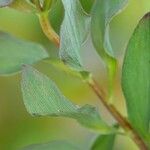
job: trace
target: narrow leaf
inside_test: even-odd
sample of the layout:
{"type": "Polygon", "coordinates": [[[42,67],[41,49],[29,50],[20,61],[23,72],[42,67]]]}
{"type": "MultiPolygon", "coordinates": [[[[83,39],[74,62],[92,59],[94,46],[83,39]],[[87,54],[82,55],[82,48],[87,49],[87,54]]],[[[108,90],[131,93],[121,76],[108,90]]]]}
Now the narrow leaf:
{"type": "Polygon", "coordinates": [[[2,32],[0,32],[0,75],[2,75],[14,73],[20,70],[23,64],[32,64],[37,62],[47,57],[48,57],[48,53],[44,50],[44,48],[39,45],[34,43],[21,40],[14,37],[6,33],[2,32]]]}
{"type": "Polygon", "coordinates": [[[108,135],[102,135],[98,136],[93,145],[92,146],[91,150],[113,150],[114,143],[115,139],[115,135],[114,134],[110,134],[108,135]]]}
{"type": "Polygon", "coordinates": [[[13,2],[13,0],[0,0],[0,7],[4,7],[7,6],[13,2]]]}
{"type": "Polygon", "coordinates": [[[137,130],[142,135],[147,139],[149,135],[149,142],[150,140],[150,134],[148,134],[149,130],[150,116],[150,13],[147,13],[139,23],[134,32],[128,44],[127,49],[124,60],[122,75],[122,86],[124,94],[126,99],[128,112],[129,119],[132,124],[137,130]]]}
{"type": "Polygon", "coordinates": [[[82,8],[81,4],[80,4],[79,0],[62,0],[63,6],[64,6],[65,14],[63,22],[61,27],[60,36],[60,57],[64,62],[64,63],[68,65],[73,69],[78,71],[82,71],[84,70],[83,68],[82,61],[80,56],[80,52],[82,44],[85,40],[88,34],[90,21],[90,17],[86,15],[82,8]]]}
{"type": "Polygon", "coordinates": [[[112,132],[112,128],[106,125],[102,120],[95,108],[89,105],[86,105],[82,107],[80,107],[74,104],[69,100],[65,97],[63,95],[57,87],[54,82],[44,75],[40,73],[31,67],[30,66],[26,66],[23,70],[22,81],[22,85],[21,83],[22,89],[24,102],[27,109],[30,114],[36,116],[60,116],[72,118],[76,119],[78,122],[85,126],[103,133],[112,132]]]}
{"type": "Polygon", "coordinates": [[[65,141],[52,141],[52,142],[44,144],[40,144],[28,146],[23,149],[24,150],[80,150],[80,148],[79,148],[73,144],[65,141]]]}

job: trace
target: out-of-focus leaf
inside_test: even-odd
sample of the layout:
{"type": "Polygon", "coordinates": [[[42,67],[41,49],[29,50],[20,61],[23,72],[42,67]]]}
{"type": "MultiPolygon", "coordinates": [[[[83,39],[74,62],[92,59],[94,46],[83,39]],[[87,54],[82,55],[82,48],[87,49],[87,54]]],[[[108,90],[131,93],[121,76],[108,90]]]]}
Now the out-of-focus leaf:
{"type": "Polygon", "coordinates": [[[52,141],[52,142],[44,144],[40,144],[28,146],[25,148],[22,149],[24,150],[80,150],[80,148],[79,147],[74,145],[74,144],[64,141],[52,141]]]}
{"type": "Polygon", "coordinates": [[[113,150],[114,143],[115,139],[115,135],[114,134],[111,134],[107,135],[100,135],[96,140],[92,146],[91,150],[113,150]]]}
{"type": "Polygon", "coordinates": [[[86,105],[82,107],[80,107],[74,104],[69,100],[65,97],[63,95],[57,87],[54,82],[44,75],[40,73],[36,70],[29,66],[25,66],[23,70],[22,81],[22,85],[21,83],[22,89],[24,102],[27,109],[30,114],[34,116],[62,116],[76,119],[78,122],[87,127],[102,133],[114,132],[114,128],[109,127],[106,123],[104,123],[99,115],[99,114],[95,108],[89,105],[86,105]]]}
{"type": "Polygon", "coordinates": [[[61,27],[60,36],[60,56],[61,60],[63,60],[65,64],[69,65],[72,69],[79,71],[83,71],[84,70],[83,68],[82,61],[80,55],[81,46],[85,40],[88,34],[90,21],[90,17],[86,15],[82,8],[81,4],[80,4],[79,0],[62,0],[63,5],[65,10],[65,14],[63,22],[61,27]]]}
{"type": "Polygon", "coordinates": [[[87,13],[90,13],[92,6],[94,2],[94,0],[80,0],[80,1],[82,5],[82,6],[87,13]]]}
{"type": "Polygon", "coordinates": [[[0,7],[4,7],[9,5],[14,1],[12,0],[0,0],[0,7]]]}
{"type": "Polygon", "coordinates": [[[20,11],[27,12],[36,12],[36,8],[28,2],[26,1],[28,0],[14,0],[9,6],[9,7],[20,11]]]}
{"type": "Polygon", "coordinates": [[[23,64],[32,64],[37,62],[43,59],[48,57],[48,55],[44,48],[39,45],[34,43],[21,40],[14,37],[6,33],[2,32],[0,32],[0,75],[10,74],[13,73],[18,72],[21,68],[23,64]]]}
{"type": "Polygon", "coordinates": [[[129,119],[132,124],[136,129],[144,138],[149,139],[150,142],[150,134],[148,134],[149,130],[150,116],[150,13],[147,13],[139,23],[134,32],[128,44],[126,54],[124,60],[123,70],[122,75],[122,86],[124,94],[126,99],[128,112],[129,119]]]}
{"type": "Polygon", "coordinates": [[[108,87],[109,101],[112,102],[113,98],[113,92],[115,80],[116,69],[117,65],[117,61],[114,55],[114,50],[113,50],[110,42],[109,29],[109,25],[114,16],[120,12],[125,6],[127,4],[128,0],[95,0],[95,2],[92,11],[91,30],[92,40],[95,48],[100,56],[101,56],[105,63],[108,71],[108,77],[109,83],[108,87]]]}

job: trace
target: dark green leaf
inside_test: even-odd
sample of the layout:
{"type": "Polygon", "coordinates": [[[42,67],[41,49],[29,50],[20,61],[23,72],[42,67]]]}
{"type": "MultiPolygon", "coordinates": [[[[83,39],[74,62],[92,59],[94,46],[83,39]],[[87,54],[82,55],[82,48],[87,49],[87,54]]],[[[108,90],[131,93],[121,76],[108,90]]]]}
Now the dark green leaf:
{"type": "Polygon", "coordinates": [[[64,62],[64,63],[68,65],[72,68],[78,71],[82,71],[84,70],[83,68],[82,61],[80,57],[80,54],[81,46],[85,40],[88,34],[90,21],[90,17],[86,15],[82,8],[80,3],[79,0],[62,0],[64,6],[65,12],[65,14],[63,22],[61,27],[60,36],[61,39],[60,44],[60,57],[64,62]]]}
{"type": "Polygon", "coordinates": [[[113,134],[109,134],[111,135],[102,135],[97,138],[92,147],[91,150],[113,150],[114,143],[115,139],[115,135],[113,134]]]}
{"type": "Polygon", "coordinates": [[[37,116],[61,116],[73,118],[75,119],[83,125],[90,128],[98,131],[99,132],[105,133],[110,132],[114,132],[114,130],[110,127],[105,124],[94,107],[87,105],[80,107],[74,104],[69,100],[65,97],[63,95],[57,87],[54,82],[44,75],[40,73],[36,70],[29,66],[25,66],[23,70],[22,81],[22,89],[24,102],[27,109],[30,114],[37,116]]]}
{"type": "Polygon", "coordinates": [[[87,13],[90,13],[92,6],[94,2],[94,0],[80,0],[81,3],[84,9],[87,13]]]}
{"type": "Polygon", "coordinates": [[[13,0],[0,0],[0,7],[4,7],[7,6],[13,2],[13,0]]]}
{"type": "Polygon", "coordinates": [[[14,37],[10,35],[3,32],[0,32],[0,75],[10,74],[13,73],[18,72],[21,68],[23,64],[32,64],[37,62],[47,57],[48,57],[48,55],[44,48],[37,44],[21,40],[14,37]]]}
{"type": "Polygon", "coordinates": [[[81,149],[71,143],[64,141],[52,141],[52,142],[44,144],[32,145],[25,148],[22,150],[79,150],[81,149]]]}
{"type": "Polygon", "coordinates": [[[149,14],[145,15],[136,28],[128,44],[126,54],[124,60],[123,70],[122,77],[122,86],[124,94],[126,99],[128,112],[129,119],[130,121],[137,130],[138,132],[144,136],[147,140],[149,135],[149,142],[150,140],[150,134],[148,134],[149,130],[150,116],[150,14],[148,13],[149,14]]]}

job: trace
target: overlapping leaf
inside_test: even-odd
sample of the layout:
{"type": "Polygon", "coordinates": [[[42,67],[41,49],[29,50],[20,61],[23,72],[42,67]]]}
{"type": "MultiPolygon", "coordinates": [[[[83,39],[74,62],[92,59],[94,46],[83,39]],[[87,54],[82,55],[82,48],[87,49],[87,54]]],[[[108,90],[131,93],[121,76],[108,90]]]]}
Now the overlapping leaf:
{"type": "Polygon", "coordinates": [[[96,140],[92,146],[91,150],[113,150],[114,143],[115,139],[115,135],[113,134],[109,134],[107,135],[102,135],[98,136],[96,140]]]}
{"type": "Polygon", "coordinates": [[[23,64],[32,64],[37,62],[43,59],[48,57],[48,53],[44,50],[45,49],[38,44],[37,44],[18,39],[6,33],[2,32],[0,32],[0,75],[5,75],[9,74],[14,73],[20,70],[23,64]]]}
{"type": "Polygon", "coordinates": [[[60,36],[61,41],[60,42],[60,57],[64,62],[64,63],[68,65],[72,68],[78,71],[83,71],[84,69],[82,63],[82,61],[80,55],[81,46],[82,44],[85,40],[89,31],[90,17],[86,15],[82,8],[80,3],[79,0],[62,0],[63,6],[64,6],[65,14],[63,22],[61,27],[60,36]]]}
{"type": "Polygon", "coordinates": [[[107,61],[108,58],[109,60],[109,57],[115,57],[114,55],[114,51],[112,48],[109,37],[109,25],[114,16],[118,13],[124,8],[128,1],[129,0],[96,0],[94,5],[93,8],[92,13],[91,30],[93,43],[97,51],[104,60],[107,61]]]}
{"type": "Polygon", "coordinates": [[[128,45],[124,61],[122,77],[122,86],[126,100],[127,104],[128,112],[129,119],[132,124],[142,136],[150,141],[150,134],[148,134],[149,130],[150,116],[150,14],[148,13],[149,14],[145,15],[136,28],[128,44],[128,45]]]}
{"type": "Polygon", "coordinates": [[[30,114],[37,116],[62,116],[76,119],[78,122],[87,127],[98,131],[99,132],[103,133],[114,132],[114,129],[113,129],[105,124],[94,107],[87,105],[80,107],[74,104],[65,97],[62,94],[56,86],[54,82],[44,75],[40,73],[31,67],[30,66],[26,66],[23,70],[22,83],[22,89],[24,102],[27,109],[30,114]]]}

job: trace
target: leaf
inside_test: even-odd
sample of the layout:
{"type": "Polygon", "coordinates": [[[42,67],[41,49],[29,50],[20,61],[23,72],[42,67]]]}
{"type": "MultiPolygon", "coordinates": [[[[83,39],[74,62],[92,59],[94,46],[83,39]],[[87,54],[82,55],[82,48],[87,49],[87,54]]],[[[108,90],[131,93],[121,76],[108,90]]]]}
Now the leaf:
{"type": "Polygon", "coordinates": [[[114,52],[111,45],[109,37],[109,25],[114,16],[118,14],[124,8],[128,1],[129,0],[95,0],[95,2],[92,10],[92,14],[91,29],[93,43],[97,51],[104,60],[107,61],[107,59],[114,58],[114,52]]]}
{"type": "Polygon", "coordinates": [[[94,2],[93,0],[87,0],[89,1],[85,0],[80,0],[80,2],[82,5],[84,9],[87,13],[90,13],[92,6],[94,2]]]}
{"type": "Polygon", "coordinates": [[[81,149],[71,143],[64,141],[52,141],[52,142],[44,144],[42,144],[32,145],[25,148],[22,150],[79,150],[81,149]]]}
{"type": "Polygon", "coordinates": [[[27,66],[23,68],[21,87],[22,87],[23,99],[26,107],[29,113],[34,116],[58,116],[67,117],[75,119],[80,123],[85,126],[103,133],[112,132],[115,130],[105,124],[94,107],[87,105],[80,107],[74,104],[69,100],[65,97],[63,95],[57,87],[54,82],[44,75],[40,73],[36,70],[29,66],[27,66]]]}
{"type": "Polygon", "coordinates": [[[64,63],[68,65],[73,69],[77,71],[84,71],[83,66],[80,54],[81,47],[86,38],[88,34],[90,22],[90,17],[86,15],[82,8],[81,4],[80,4],[79,0],[62,0],[63,5],[65,10],[65,14],[63,22],[61,27],[60,34],[60,53],[59,53],[61,60],[63,60],[64,63]]]}
{"type": "Polygon", "coordinates": [[[7,6],[13,2],[13,0],[0,0],[0,7],[4,7],[7,6]]]}
{"type": "Polygon", "coordinates": [[[61,60],[52,58],[47,58],[49,59],[44,59],[43,62],[47,63],[62,71],[63,71],[68,74],[75,77],[79,78],[84,81],[89,80],[90,80],[91,76],[92,78],[92,74],[90,74],[90,73],[85,71],[81,72],[76,72],[78,71],[73,70],[64,64],[61,60]]]}
{"type": "Polygon", "coordinates": [[[92,146],[91,150],[113,150],[114,143],[115,139],[115,135],[114,134],[110,134],[108,135],[102,135],[98,136],[96,140],[92,146]]]}
{"type": "Polygon", "coordinates": [[[9,6],[9,7],[19,11],[27,12],[30,13],[28,12],[32,12],[36,13],[37,11],[35,7],[33,7],[35,6],[31,4],[26,0],[14,0],[9,6]]]}
{"type": "Polygon", "coordinates": [[[32,64],[37,62],[47,57],[48,57],[48,55],[44,48],[39,45],[34,43],[21,40],[14,37],[6,33],[2,32],[0,32],[0,75],[4,75],[13,73],[18,72],[21,68],[23,64],[32,64]]]}
{"type": "Polygon", "coordinates": [[[109,34],[109,25],[114,16],[118,14],[124,8],[128,1],[129,0],[95,0],[95,2],[92,11],[91,29],[91,33],[93,44],[99,55],[101,56],[105,63],[107,68],[108,74],[108,99],[111,104],[113,102],[113,98],[115,79],[117,65],[117,61],[114,54],[114,51],[111,45],[109,34]]]}
{"type": "Polygon", "coordinates": [[[122,86],[127,105],[128,112],[128,116],[130,121],[134,127],[143,137],[147,139],[149,135],[149,142],[150,140],[150,134],[148,134],[149,130],[150,116],[150,13],[147,13],[142,19],[139,23],[134,32],[128,44],[125,56],[124,61],[122,72],[122,86]]]}

